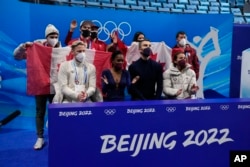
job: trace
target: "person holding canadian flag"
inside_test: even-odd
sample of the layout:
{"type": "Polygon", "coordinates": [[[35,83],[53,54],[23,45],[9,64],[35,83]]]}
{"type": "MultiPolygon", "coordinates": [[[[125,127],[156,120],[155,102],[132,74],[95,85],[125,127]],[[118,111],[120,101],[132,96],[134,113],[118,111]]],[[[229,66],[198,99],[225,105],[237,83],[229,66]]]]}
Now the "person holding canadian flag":
{"type": "MultiPolygon", "coordinates": [[[[29,42],[21,43],[14,51],[14,58],[17,60],[22,60],[27,58],[27,49],[33,45],[34,43],[42,45],[48,47],[53,48],[57,48],[61,47],[61,44],[59,40],[59,32],[57,28],[53,25],[52,24],[48,24],[45,30],[45,38],[47,39],[36,40],[33,42],[29,42]]],[[[54,96],[54,90],[51,90],[52,93],[40,94],[35,94],[36,110],[36,122],[37,140],[34,146],[34,150],[38,150],[42,148],[44,144],[44,126],[45,123],[44,118],[45,120],[46,105],[48,100],[51,104],[54,96]]],[[[50,87],[53,89],[53,86],[50,87]]]]}

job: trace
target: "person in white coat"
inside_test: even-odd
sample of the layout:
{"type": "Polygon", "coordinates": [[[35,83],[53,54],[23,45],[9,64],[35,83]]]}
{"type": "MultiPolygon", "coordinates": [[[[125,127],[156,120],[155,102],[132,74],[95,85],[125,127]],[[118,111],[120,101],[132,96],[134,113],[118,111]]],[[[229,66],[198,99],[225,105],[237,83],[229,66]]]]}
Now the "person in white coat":
{"type": "Polygon", "coordinates": [[[172,52],[174,53],[173,56],[173,61],[169,69],[164,72],[163,75],[163,92],[167,98],[172,99],[186,99],[193,98],[195,95],[198,89],[199,89],[196,82],[196,76],[194,70],[191,69],[191,65],[187,63],[185,56],[184,50],[180,48],[174,48],[172,52]]]}
{"type": "Polygon", "coordinates": [[[94,65],[87,62],[86,62],[85,58],[86,58],[85,52],[86,46],[84,42],[80,41],[76,41],[71,44],[72,51],[71,51],[74,58],[72,60],[63,62],[60,66],[58,74],[58,84],[60,88],[61,92],[63,96],[62,102],[64,103],[71,102],[84,102],[91,101],[90,97],[95,94],[96,90],[96,69],[94,65]]]}
{"type": "MultiPolygon", "coordinates": [[[[47,47],[56,48],[57,48],[61,47],[61,43],[59,40],[59,31],[54,25],[50,24],[49,23],[46,27],[45,32],[45,39],[40,39],[36,40],[33,42],[28,42],[22,43],[15,49],[13,54],[15,59],[18,60],[22,60],[27,58],[27,48],[32,46],[34,44],[32,43],[37,43],[47,47]]],[[[45,141],[44,140],[44,130],[45,118],[46,114],[47,102],[52,103],[52,100],[54,96],[54,92],[52,90],[51,94],[39,94],[35,95],[36,111],[36,127],[37,139],[33,149],[37,150],[41,149],[44,145],[45,141]]],[[[42,54],[38,56],[43,56],[42,54]]],[[[51,85],[52,89],[54,88],[51,85]]]]}

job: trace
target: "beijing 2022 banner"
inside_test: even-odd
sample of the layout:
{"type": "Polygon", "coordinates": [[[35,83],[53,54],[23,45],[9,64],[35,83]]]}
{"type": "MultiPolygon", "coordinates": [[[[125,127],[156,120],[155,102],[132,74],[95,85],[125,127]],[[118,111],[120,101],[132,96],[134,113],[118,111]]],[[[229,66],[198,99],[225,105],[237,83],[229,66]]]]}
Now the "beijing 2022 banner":
{"type": "Polygon", "coordinates": [[[108,102],[101,105],[98,103],[78,104],[53,104],[49,106],[49,167],[56,167],[54,166],[66,167],[70,166],[75,167],[81,166],[94,167],[106,166],[111,167],[199,167],[249,167],[250,147],[250,136],[248,123],[250,120],[250,110],[249,99],[227,99],[190,100],[183,100],[140,102],[124,102],[120,104],[117,102],[108,102]]]}
{"type": "MultiPolygon", "coordinates": [[[[13,59],[13,51],[20,43],[44,38],[45,27],[49,24],[53,24],[60,30],[60,39],[63,44],[71,22],[73,19],[77,20],[78,26],[82,20],[91,20],[100,27],[99,34],[99,38],[109,44],[110,42],[109,36],[113,31],[117,30],[121,39],[129,46],[131,44],[134,33],[138,31],[144,32],[147,38],[154,42],[164,42],[168,47],[172,48],[176,42],[175,36],[177,32],[181,30],[186,32],[188,38],[188,42],[196,49],[200,63],[200,76],[198,82],[200,90],[197,96],[200,98],[225,98],[229,97],[230,91],[230,76],[233,16],[229,14],[217,15],[210,15],[198,14],[194,15],[188,14],[172,14],[148,12],[132,11],[108,9],[91,8],[91,7],[86,8],[78,6],[42,5],[22,2],[17,0],[0,1],[1,8],[0,15],[1,28],[0,26],[0,77],[1,75],[0,87],[0,118],[5,116],[17,109],[22,110],[22,115],[13,121],[16,122],[6,125],[12,127],[25,128],[34,128],[35,103],[33,96],[27,96],[26,91],[26,60],[18,61],[13,59]]],[[[79,37],[79,27],[74,31],[73,38],[79,37]]]]}

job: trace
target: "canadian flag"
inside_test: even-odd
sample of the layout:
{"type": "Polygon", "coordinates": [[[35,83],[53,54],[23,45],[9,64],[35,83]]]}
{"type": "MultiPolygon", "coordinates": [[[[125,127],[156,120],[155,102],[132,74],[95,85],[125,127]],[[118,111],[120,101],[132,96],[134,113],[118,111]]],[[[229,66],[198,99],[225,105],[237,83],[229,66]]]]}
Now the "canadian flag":
{"type": "MultiPolygon", "coordinates": [[[[172,61],[171,55],[172,49],[163,42],[151,42],[151,47],[152,53],[149,57],[162,65],[163,71],[164,71],[169,68],[170,65],[172,61]]],[[[127,66],[128,66],[140,58],[140,54],[139,49],[138,42],[133,42],[128,48],[126,55],[127,62],[127,66]]]]}
{"type": "MultiPolygon", "coordinates": [[[[70,53],[71,49],[70,47],[66,47],[56,48],[46,47],[40,44],[34,44],[27,49],[27,94],[32,95],[52,94],[55,93],[54,90],[53,84],[57,82],[58,71],[61,63],[65,61],[73,59],[70,53]]],[[[101,74],[103,70],[111,67],[110,59],[111,53],[107,52],[86,49],[86,61],[95,65],[96,69],[97,87],[101,89],[101,74]]],[[[167,46],[164,42],[152,42],[152,47],[151,45],[152,53],[151,58],[162,65],[164,71],[170,67],[171,61],[171,48],[167,46]]],[[[138,59],[140,55],[137,42],[131,44],[128,48],[126,54],[126,60],[128,66],[138,59]]]]}
{"type": "MultiPolygon", "coordinates": [[[[46,47],[39,44],[34,44],[27,49],[27,94],[32,95],[53,94],[54,92],[53,84],[58,81],[57,80],[58,71],[61,63],[64,61],[70,60],[73,58],[70,55],[71,48],[69,46],[67,47],[56,48],[46,47]]],[[[86,61],[95,65],[96,69],[97,83],[97,87],[101,88],[100,87],[101,83],[101,74],[104,69],[110,68],[111,64],[110,65],[110,60],[111,52],[106,52],[86,49],[86,61]]]]}

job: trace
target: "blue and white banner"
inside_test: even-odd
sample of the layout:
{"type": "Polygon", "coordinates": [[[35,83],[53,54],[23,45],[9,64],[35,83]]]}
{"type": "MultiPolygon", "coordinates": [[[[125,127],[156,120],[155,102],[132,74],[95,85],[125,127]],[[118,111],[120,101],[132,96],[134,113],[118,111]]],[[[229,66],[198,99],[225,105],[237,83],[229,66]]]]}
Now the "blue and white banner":
{"type": "Polygon", "coordinates": [[[112,103],[92,103],[84,104],[80,103],[55,105],[56,104],[49,105],[49,167],[69,167],[87,166],[96,167],[104,166],[113,167],[122,167],[149,166],[164,167],[168,166],[179,167],[187,166],[198,167],[228,167],[230,162],[229,152],[232,151],[250,150],[250,136],[248,123],[250,122],[250,103],[249,99],[212,99],[208,100],[159,101],[112,103]]]}
{"type": "MultiPolygon", "coordinates": [[[[245,82],[244,84],[244,79],[247,79],[247,75],[245,74],[249,73],[247,71],[243,71],[242,72],[243,68],[245,69],[249,67],[249,65],[245,64],[249,62],[247,62],[248,56],[247,58],[247,54],[245,51],[245,62],[243,60],[243,52],[249,48],[250,48],[249,38],[250,34],[250,25],[248,24],[236,24],[235,26],[234,24],[233,36],[232,49],[231,68],[231,72],[230,79],[231,77],[230,86],[230,97],[234,98],[243,97],[241,92],[242,92],[243,85],[247,84],[245,82]],[[241,76],[245,76],[246,78],[241,78],[241,76]],[[244,67],[242,67],[242,65],[247,65],[244,67]]],[[[250,94],[249,90],[245,90],[244,94],[250,94]]],[[[247,96],[244,95],[244,97],[249,97],[249,95],[247,96]]]]}
{"type": "MultiPolygon", "coordinates": [[[[131,44],[134,33],[141,30],[152,42],[164,42],[168,47],[173,47],[176,42],[175,36],[178,31],[182,30],[186,32],[189,42],[197,51],[200,63],[200,76],[198,82],[200,90],[197,96],[201,98],[225,98],[229,97],[230,91],[231,52],[232,42],[233,15],[227,14],[219,15],[181,14],[172,14],[149,12],[131,11],[74,6],[44,5],[23,2],[16,0],[0,1],[1,8],[0,15],[1,26],[0,29],[0,75],[2,79],[0,82],[0,109],[1,107],[0,117],[4,117],[14,110],[19,109],[22,113],[21,117],[15,120],[15,123],[6,125],[9,127],[28,128],[33,128],[35,123],[33,117],[35,114],[35,106],[34,97],[26,95],[26,81],[27,77],[26,68],[26,61],[18,61],[13,59],[13,51],[21,42],[32,41],[38,39],[44,38],[45,27],[49,24],[53,24],[60,30],[60,39],[63,44],[71,22],[74,18],[79,25],[82,20],[91,20],[100,27],[99,34],[99,38],[109,44],[110,42],[109,36],[112,31],[118,30],[120,38],[129,46],[131,44]]],[[[79,37],[79,26],[74,31],[73,38],[79,37]]]]}
{"type": "Polygon", "coordinates": [[[241,63],[242,61],[241,68],[241,74],[240,95],[241,98],[250,98],[250,68],[249,64],[250,60],[250,48],[247,49],[242,52],[242,56],[241,63]]]}

